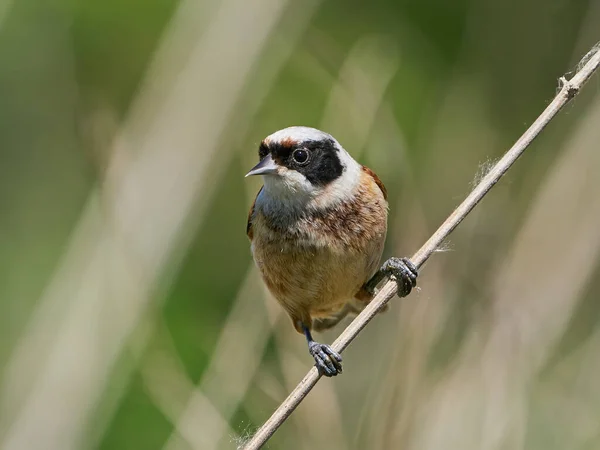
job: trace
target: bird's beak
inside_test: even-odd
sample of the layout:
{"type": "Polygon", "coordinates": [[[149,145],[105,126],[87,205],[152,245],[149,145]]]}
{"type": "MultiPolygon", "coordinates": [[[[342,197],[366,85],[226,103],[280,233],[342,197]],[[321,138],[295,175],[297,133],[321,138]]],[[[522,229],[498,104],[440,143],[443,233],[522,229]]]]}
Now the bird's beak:
{"type": "Polygon", "coordinates": [[[254,167],[245,175],[245,177],[257,175],[269,175],[276,174],[278,170],[278,166],[272,158],[271,154],[269,154],[265,157],[254,167]]]}

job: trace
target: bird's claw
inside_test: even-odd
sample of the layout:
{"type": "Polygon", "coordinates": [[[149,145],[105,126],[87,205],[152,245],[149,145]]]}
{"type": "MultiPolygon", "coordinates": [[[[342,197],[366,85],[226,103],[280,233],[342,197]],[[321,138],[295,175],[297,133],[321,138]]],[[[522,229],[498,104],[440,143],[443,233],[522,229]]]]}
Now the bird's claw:
{"type": "Polygon", "coordinates": [[[329,345],[323,344],[314,341],[309,344],[309,351],[315,361],[315,365],[321,374],[328,377],[336,376],[342,372],[342,359],[341,355],[332,349],[329,345]]]}
{"type": "Polygon", "coordinates": [[[410,294],[411,290],[415,287],[418,275],[418,271],[414,264],[407,258],[402,258],[392,257],[385,262],[382,267],[382,270],[389,275],[395,278],[398,288],[398,297],[404,297],[410,294]]]}

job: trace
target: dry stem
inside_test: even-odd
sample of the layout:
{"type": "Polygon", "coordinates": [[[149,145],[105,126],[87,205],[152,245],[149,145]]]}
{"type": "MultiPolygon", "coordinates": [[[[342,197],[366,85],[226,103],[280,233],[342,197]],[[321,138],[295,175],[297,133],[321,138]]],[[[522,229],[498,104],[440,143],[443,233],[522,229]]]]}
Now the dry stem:
{"type": "MultiPolygon", "coordinates": [[[[432,254],[500,179],[531,143],[566,104],[577,95],[580,89],[600,65],[600,47],[596,46],[586,57],[587,61],[570,80],[560,77],[561,89],[554,99],[524,134],[490,171],[429,239],[410,259],[418,267],[422,266],[432,254]]],[[[265,423],[245,445],[242,450],[255,450],[260,448],[284,422],[316,384],[321,376],[314,366],[265,423]]],[[[397,292],[396,282],[387,281],[370,304],[357,316],[332,345],[336,351],[342,352],[377,313],[397,292]]]]}

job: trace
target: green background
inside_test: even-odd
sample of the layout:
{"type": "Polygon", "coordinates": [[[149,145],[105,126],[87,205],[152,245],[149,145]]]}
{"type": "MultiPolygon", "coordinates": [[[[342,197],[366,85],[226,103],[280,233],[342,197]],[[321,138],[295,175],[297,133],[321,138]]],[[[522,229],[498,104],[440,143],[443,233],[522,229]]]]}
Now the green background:
{"type": "MultiPolygon", "coordinates": [[[[599,2],[580,0],[275,1],[177,2],[166,0],[50,1],[13,0],[0,11],[0,448],[200,449],[237,447],[264,421],[311,366],[305,344],[263,288],[254,268],[245,231],[247,212],[261,181],[242,177],[257,160],[258,142],[270,133],[290,125],[313,126],[331,132],[353,156],[376,171],[389,191],[390,221],[386,255],[412,255],[461,200],[490,165],[503,154],[556,95],[559,76],[573,74],[581,58],[600,38],[599,2]]],[[[599,333],[600,163],[600,79],[597,75],[535,142],[516,165],[423,268],[418,291],[375,319],[345,353],[345,373],[336,380],[324,380],[268,443],[271,449],[590,449],[600,447],[599,333]]],[[[318,338],[331,343],[344,325],[318,338]]]]}

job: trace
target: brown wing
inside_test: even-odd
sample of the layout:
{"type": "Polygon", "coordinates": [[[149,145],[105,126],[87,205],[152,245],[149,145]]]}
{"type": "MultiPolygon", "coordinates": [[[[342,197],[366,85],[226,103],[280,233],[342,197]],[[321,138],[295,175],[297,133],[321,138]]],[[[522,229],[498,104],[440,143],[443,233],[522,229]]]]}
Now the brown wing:
{"type": "Polygon", "coordinates": [[[263,188],[262,186],[261,188],[258,192],[256,197],[251,206],[248,214],[247,223],[247,236],[248,236],[251,241],[253,237],[252,222],[252,218],[254,213],[255,207],[256,199],[262,190],[263,188]]]}
{"type": "Polygon", "coordinates": [[[370,176],[371,176],[382,192],[385,200],[387,200],[387,191],[383,183],[375,173],[369,168],[365,166],[362,166],[362,170],[370,176]]]}

